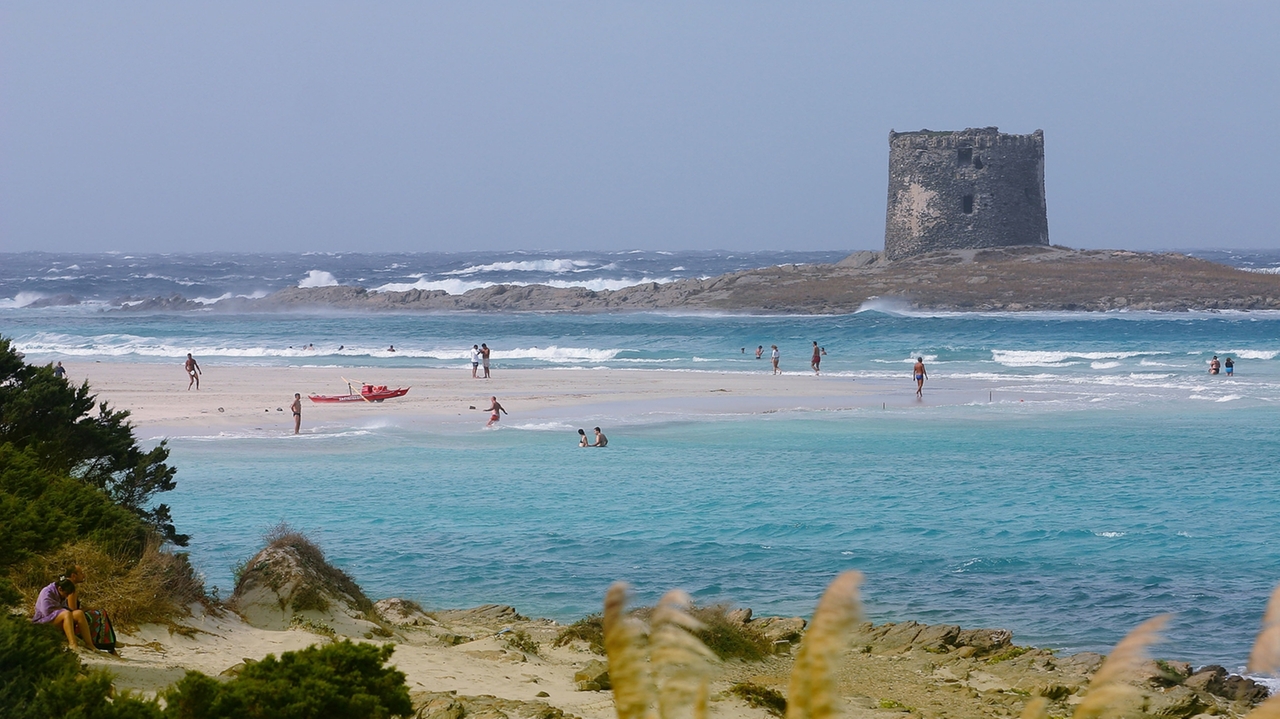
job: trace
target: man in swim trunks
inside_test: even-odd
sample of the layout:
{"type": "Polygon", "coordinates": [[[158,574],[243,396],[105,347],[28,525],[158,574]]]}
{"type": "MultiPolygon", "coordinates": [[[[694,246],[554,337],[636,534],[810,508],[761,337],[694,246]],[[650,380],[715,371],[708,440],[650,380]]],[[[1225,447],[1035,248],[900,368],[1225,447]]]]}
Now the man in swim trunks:
{"type": "Polygon", "coordinates": [[[189,391],[193,384],[198,391],[199,389],[199,377],[201,371],[197,363],[194,359],[191,353],[188,353],[185,363],[185,368],[190,378],[188,389],[189,391]]]}
{"type": "Polygon", "coordinates": [[[1209,374],[1214,375],[1219,375],[1221,365],[1216,355],[1214,355],[1211,360],[1209,364],[1209,374]]]}
{"type": "Polygon", "coordinates": [[[478,369],[480,364],[481,354],[478,345],[473,345],[471,353],[472,378],[478,378],[478,369]]]}
{"type": "Polygon", "coordinates": [[[486,427],[488,427],[499,421],[500,417],[500,413],[505,413],[509,414],[496,399],[496,396],[491,397],[491,407],[486,410],[492,413],[486,427]]]}
{"type": "Polygon", "coordinates": [[[484,342],[480,347],[480,353],[483,371],[483,376],[486,380],[490,378],[490,361],[491,351],[484,342]]]}
{"type": "Polygon", "coordinates": [[[756,350],[755,355],[756,359],[761,359],[763,354],[763,345],[759,345],[756,350]]]}
{"type": "Polygon", "coordinates": [[[913,376],[917,384],[917,389],[916,396],[922,398],[922,390],[925,379],[927,379],[927,374],[922,357],[918,357],[913,369],[913,376]]]}
{"type": "Polygon", "coordinates": [[[291,406],[295,427],[294,435],[299,434],[301,417],[301,408],[300,393],[295,393],[294,400],[291,406]]]}
{"type": "Polygon", "coordinates": [[[1227,357],[1223,365],[1225,372],[1226,376],[1233,376],[1234,363],[1231,357],[1227,357]]]}
{"type": "Polygon", "coordinates": [[[590,446],[597,447],[606,447],[608,442],[607,439],[599,427],[594,427],[595,439],[595,443],[590,446]]]}
{"type": "Polygon", "coordinates": [[[813,341],[813,349],[811,361],[811,367],[814,371],[816,375],[820,373],[821,351],[817,342],[813,341]]]}

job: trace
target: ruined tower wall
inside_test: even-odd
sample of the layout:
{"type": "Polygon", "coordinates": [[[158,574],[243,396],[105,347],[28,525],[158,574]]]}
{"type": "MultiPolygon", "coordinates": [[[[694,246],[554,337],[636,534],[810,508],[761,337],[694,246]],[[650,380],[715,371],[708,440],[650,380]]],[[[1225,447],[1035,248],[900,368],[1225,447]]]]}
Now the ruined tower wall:
{"type": "Polygon", "coordinates": [[[1038,130],[1028,135],[1002,134],[994,127],[951,132],[891,132],[885,253],[890,260],[941,250],[1049,244],[1044,183],[1043,131],[1038,130]]]}

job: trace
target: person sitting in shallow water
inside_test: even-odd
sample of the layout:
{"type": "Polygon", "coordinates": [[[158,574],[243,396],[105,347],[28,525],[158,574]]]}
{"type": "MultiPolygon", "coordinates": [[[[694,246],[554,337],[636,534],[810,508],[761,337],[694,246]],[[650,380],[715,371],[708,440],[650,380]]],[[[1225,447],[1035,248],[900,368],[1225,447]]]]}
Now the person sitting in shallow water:
{"type": "Polygon", "coordinates": [[[579,447],[587,447],[591,446],[587,437],[584,429],[578,429],[578,433],[580,437],[579,447]]]}

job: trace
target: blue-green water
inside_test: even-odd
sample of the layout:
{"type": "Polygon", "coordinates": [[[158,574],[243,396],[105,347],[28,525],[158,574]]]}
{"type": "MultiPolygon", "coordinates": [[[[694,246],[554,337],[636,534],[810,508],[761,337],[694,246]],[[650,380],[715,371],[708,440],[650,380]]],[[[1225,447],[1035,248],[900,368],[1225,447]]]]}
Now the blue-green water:
{"type": "Polygon", "coordinates": [[[1083,412],[1003,407],[959,407],[640,425],[615,433],[607,451],[580,451],[569,433],[502,431],[423,436],[387,428],[331,437],[176,440],[172,457],[181,469],[179,489],[170,496],[179,526],[195,534],[193,554],[212,582],[228,587],[232,565],[255,552],[261,532],[278,519],[306,529],[375,596],[406,595],[436,608],[503,601],[531,614],[569,619],[597,610],[604,590],[612,580],[627,580],[648,601],[670,587],[684,587],[702,602],[730,601],[765,613],[808,614],[824,584],[842,569],[866,572],[865,598],[871,617],[1011,627],[1021,641],[1073,649],[1103,649],[1141,620],[1161,611],[1177,612],[1166,653],[1197,661],[1243,662],[1270,589],[1280,578],[1276,465],[1280,442],[1271,408],[1230,409],[1213,405],[1186,414],[1135,408],[1083,412]]]}
{"type": "MultiPolygon", "coordinates": [[[[482,341],[494,348],[495,385],[505,370],[695,372],[712,386],[720,373],[767,371],[752,349],[778,343],[786,370],[805,373],[812,340],[826,348],[823,382],[901,382],[902,401],[848,410],[709,416],[685,405],[672,414],[610,407],[608,450],[579,450],[573,428],[606,421],[598,416],[510,416],[498,432],[467,425],[354,421],[308,426],[299,438],[266,431],[191,430],[170,439],[179,489],[164,497],[209,583],[227,592],[234,566],[257,550],[262,533],[281,519],[307,531],[375,597],[403,595],[433,607],[509,602],[525,613],[568,620],[596,610],[609,582],[629,580],[645,602],[676,586],[705,602],[731,602],[764,613],[808,614],[825,584],[844,568],[865,572],[864,598],[871,618],[1008,627],[1021,643],[1103,651],[1139,621],[1160,612],[1177,612],[1163,655],[1236,667],[1243,663],[1270,591],[1279,581],[1280,313],[930,315],[905,312],[888,303],[837,317],[752,317],[665,315],[270,315],[102,313],[91,307],[0,308],[0,330],[35,362],[64,361],[73,377],[92,376],[96,362],[169,362],[178,391],[185,388],[179,359],[193,351],[214,382],[222,368],[245,365],[350,367],[371,381],[386,367],[447,367],[469,382],[468,347],[482,341]],[[925,402],[912,405],[907,374],[916,355],[930,366],[925,402]],[[1206,362],[1215,354],[1237,360],[1236,376],[1208,376],[1206,362]]],[[[696,257],[659,258],[697,276],[696,257]]],[[[226,288],[209,279],[182,277],[216,293],[226,288]]],[[[553,272],[578,270],[549,260],[553,272]]]]}

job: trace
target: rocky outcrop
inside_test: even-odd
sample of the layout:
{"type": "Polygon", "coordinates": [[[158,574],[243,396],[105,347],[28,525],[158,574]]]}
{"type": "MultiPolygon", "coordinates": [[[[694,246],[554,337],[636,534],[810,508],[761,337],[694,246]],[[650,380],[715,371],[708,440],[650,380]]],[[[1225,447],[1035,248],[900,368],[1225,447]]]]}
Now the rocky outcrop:
{"type": "Polygon", "coordinates": [[[440,291],[373,292],[359,287],[286,288],[261,299],[232,298],[207,306],[176,296],[122,304],[119,310],[138,311],[213,309],[223,311],[299,311],[322,309],[393,311],[531,311],[588,313],[618,311],[671,310],[831,314],[855,312],[871,300],[888,300],[909,308],[972,311],[1243,310],[1280,308],[1280,275],[1253,273],[1183,255],[1025,246],[992,249],[937,252],[888,263],[880,252],[858,252],[833,265],[786,265],[733,273],[710,279],[687,279],[664,284],[650,283],[606,291],[536,285],[496,285],[453,295],[440,291]]]}
{"type": "Polygon", "coordinates": [[[472,696],[461,695],[451,692],[417,692],[410,695],[415,710],[414,719],[580,719],[575,715],[565,712],[542,701],[525,701],[495,697],[490,695],[472,696]]]}
{"type": "Polygon", "coordinates": [[[388,636],[387,631],[378,624],[374,606],[359,587],[346,573],[327,562],[322,551],[305,537],[294,531],[276,532],[265,547],[242,567],[229,605],[252,626],[278,630],[296,626],[321,632],[335,632],[348,636],[388,636]]]}
{"type": "Polygon", "coordinates": [[[375,603],[374,608],[377,614],[385,621],[390,624],[402,627],[415,627],[440,626],[439,622],[425,612],[420,605],[413,601],[399,598],[386,598],[375,603]]]}

